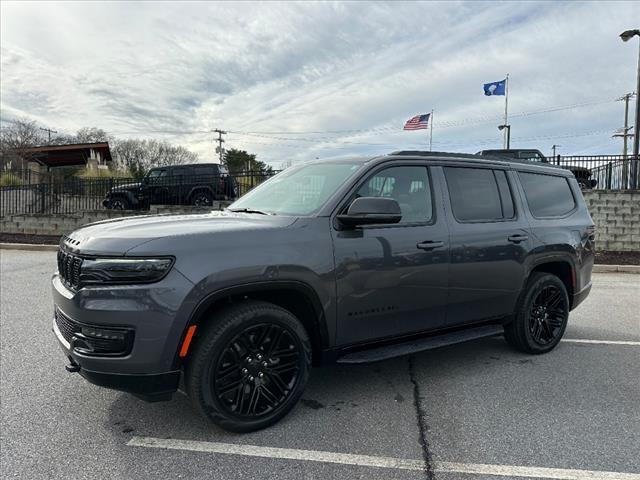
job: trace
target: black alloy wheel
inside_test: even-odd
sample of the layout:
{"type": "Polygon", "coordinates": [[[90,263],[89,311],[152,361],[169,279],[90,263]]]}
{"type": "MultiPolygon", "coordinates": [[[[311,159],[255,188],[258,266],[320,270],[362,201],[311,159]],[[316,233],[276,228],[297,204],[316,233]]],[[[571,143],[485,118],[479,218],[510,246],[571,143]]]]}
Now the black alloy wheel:
{"type": "Polygon", "coordinates": [[[508,323],[504,325],[504,335],[508,343],[518,350],[526,353],[539,354],[548,352],[557,346],[561,339],[568,323],[570,304],[567,288],[560,278],[552,274],[544,272],[533,272],[522,292],[515,311],[508,323]]]}
{"type": "Polygon", "coordinates": [[[236,432],[248,432],[264,428],[275,423],[283,417],[295,406],[302,394],[309,376],[312,350],[308,334],[301,322],[290,312],[274,304],[255,300],[247,300],[217,309],[211,317],[201,320],[193,341],[192,351],[185,363],[185,384],[188,395],[202,414],[224,429],[236,432]]]}
{"type": "Polygon", "coordinates": [[[283,326],[266,323],[247,328],[230,341],[220,356],[213,372],[212,386],[214,395],[219,399],[221,404],[229,413],[243,417],[256,418],[274,411],[284,402],[294,389],[299,379],[300,369],[300,360],[303,354],[300,342],[283,326]]]}
{"type": "Polygon", "coordinates": [[[196,192],[192,199],[192,205],[202,207],[211,206],[213,202],[211,194],[203,191],[204,192],[196,192]]]}
{"type": "Polygon", "coordinates": [[[546,285],[537,295],[533,301],[531,307],[529,314],[529,330],[534,341],[540,345],[547,345],[555,340],[561,332],[564,323],[568,313],[568,306],[562,291],[556,285],[546,285]]]}

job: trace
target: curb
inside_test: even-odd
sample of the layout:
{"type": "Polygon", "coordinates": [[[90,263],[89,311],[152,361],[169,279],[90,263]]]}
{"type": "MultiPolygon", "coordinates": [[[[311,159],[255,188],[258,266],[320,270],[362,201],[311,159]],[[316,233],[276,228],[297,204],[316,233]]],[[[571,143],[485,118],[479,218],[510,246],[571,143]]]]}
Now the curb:
{"type": "Polygon", "coordinates": [[[611,265],[595,264],[592,271],[594,273],[623,273],[640,274],[640,265],[611,265]]]}
{"type": "Polygon", "coordinates": [[[34,244],[14,243],[10,243],[0,242],[0,250],[14,250],[37,251],[58,251],[59,245],[34,244]]]}

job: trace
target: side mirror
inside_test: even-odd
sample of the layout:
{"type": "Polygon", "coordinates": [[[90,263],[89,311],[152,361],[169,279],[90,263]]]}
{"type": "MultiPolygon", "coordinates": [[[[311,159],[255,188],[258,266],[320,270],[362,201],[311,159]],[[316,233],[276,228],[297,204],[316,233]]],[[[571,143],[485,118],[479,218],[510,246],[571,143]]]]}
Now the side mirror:
{"type": "Polygon", "coordinates": [[[391,198],[375,197],[361,197],[354,200],[349,207],[347,213],[336,217],[343,226],[354,227],[359,225],[382,224],[394,224],[400,222],[402,217],[400,207],[397,201],[391,198]]]}

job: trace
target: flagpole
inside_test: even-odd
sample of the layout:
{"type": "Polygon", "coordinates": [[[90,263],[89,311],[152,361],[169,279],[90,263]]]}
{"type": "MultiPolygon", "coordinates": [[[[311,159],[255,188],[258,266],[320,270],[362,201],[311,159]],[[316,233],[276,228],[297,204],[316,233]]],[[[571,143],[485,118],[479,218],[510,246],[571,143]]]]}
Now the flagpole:
{"type": "Polygon", "coordinates": [[[507,133],[508,129],[506,127],[508,124],[508,88],[509,74],[506,75],[505,86],[505,106],[504,121],[505,129],[504,127],[503,148],[506,149],[507,147],[507,133]]]}
{"type": "Polygon", "coordinates": [[[433,115],[434,111],[432,108],[431,114],[429,119],[430,121],[430,130],[429,147],[429,151],[432,151],[432,143],[433,125],[433,115]]]}

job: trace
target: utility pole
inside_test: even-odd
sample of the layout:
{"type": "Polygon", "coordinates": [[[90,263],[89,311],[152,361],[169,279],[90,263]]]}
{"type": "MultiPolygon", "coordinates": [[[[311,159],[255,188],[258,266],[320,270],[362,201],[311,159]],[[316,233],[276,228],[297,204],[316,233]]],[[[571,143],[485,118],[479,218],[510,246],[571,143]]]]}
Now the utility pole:
{"type": "Polygon", "coordinates": [[[214,141],[218,143],[218,147],[216,147],[216,150],[219,155],[220,164],[224,163],[223,162],[223,155],[224,153],[223,144],[225,141],[222,137],[222,135],[226,135],[228,133],[227,132],[219,129],[215,129],[214,132],[218,134],[218,138],[214,141]]]}
{"type": "Polygon", "coordinates": [[[556,157],[556,149],[559,147],[561,147],[561,145],[557,145],[555,144],[553,145],[552,146],[552,154],[554,161],[556,157]]]}
{"type": "Polygon", "coordinates": [[[637,93],[628,93],[617,100],[625,102],[624,125],[621,133],[617,133],[612,136],[615,137],[623,137],[623,155],[626,160],[628,153],[628,138],[634,136],[633,133],[628,133],[631,129],[628,124],[629,102],[630,98],[633,98],[637,93]]]}
{"type": "Polygon", "coordinates": [[[51,141],[51,133],[58,133],[57,131],[47,128],[39,128],[40,130],[48,132],[48,142],[50,145],[51,141]]]}
{"type": "MultiPolygon", "coordinates": [[[[635,189],[639,187],[638,176],[639,172],[638,165],[640,162],[640,41],[638,47],[638,57],[636,85],[636,105],[633,146],[633,163],[631,171],[631,188],[635,189]]],[[[640,37],[640,29],[626,30],[620,34],[620,38],[625,42],[627,42],[636,36],[640,37]]]]}

